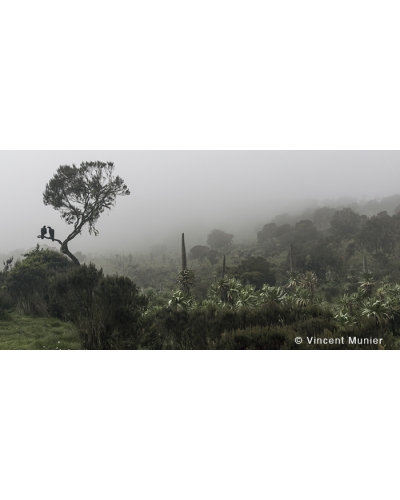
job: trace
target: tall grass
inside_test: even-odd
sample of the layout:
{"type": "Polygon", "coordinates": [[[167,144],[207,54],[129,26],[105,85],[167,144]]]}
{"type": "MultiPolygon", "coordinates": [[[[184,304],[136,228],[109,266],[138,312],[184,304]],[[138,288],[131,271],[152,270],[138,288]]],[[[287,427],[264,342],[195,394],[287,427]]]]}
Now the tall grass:
{"type": "Polygon", "coordinates": [[[76,350],[81,349],[81,342],[78,334],[74,326],[70,323],[65,323],[56,319],[50,318],[42,318],[22,316],[15,312],[8,314],[6,319],[0,320],[0,350],[76,350]]]}

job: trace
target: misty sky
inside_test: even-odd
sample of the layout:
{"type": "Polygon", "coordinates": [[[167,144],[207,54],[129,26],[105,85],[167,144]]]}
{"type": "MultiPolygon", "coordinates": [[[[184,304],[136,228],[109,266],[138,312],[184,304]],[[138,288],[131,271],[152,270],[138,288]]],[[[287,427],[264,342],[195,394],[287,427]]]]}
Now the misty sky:
{"type": "Polygon", "coordinates": [[[79,165],[82,161],[113,161],[116,166],[115,173],[123,178],[131,191],[131,196],[118,199],[116,207],[110,212],[102,215],[98,224],[100,235],[96,238],[86,233],[69,244],[71,251],[95,252],[147,250],[151,245],[166,242],[170,248],[179,243],[180,234],[185,231],[188,247],[206,243],[207,234],[215,228],[238,234],[237,243],[244,237],[256,239],[256,226],[270,222],[275,215],[291,210],[294,203],[301,204],[308,200],[321,200],[344,197],[363,198],[369,199],[389,196],[400,192],[400,151],[327,152],[193,151],[134,152],[130,151],[0,151],[1,180],[0,185],[1,230],[0,253],[6,253],[17,248],[30,249],[39,241],[36,237],[44,224],[54,227],[59,238],[64,240],[70,230],[53,208],[43,206],[42,196],[45,186],[60,165],[73,164],[79,165]]]}

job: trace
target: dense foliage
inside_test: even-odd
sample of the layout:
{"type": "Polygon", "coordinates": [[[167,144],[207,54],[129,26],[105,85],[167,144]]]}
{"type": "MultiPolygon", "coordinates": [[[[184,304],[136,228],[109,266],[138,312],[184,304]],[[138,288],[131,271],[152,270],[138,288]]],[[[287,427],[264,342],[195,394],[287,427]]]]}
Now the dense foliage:
{"type": "Polygon", "coordinates": [[[50,291],[50,303],[53,314],[62,319],[71,321],[75,324],[82,339],[83,347],[87,349],[112,349],[137,348],[140,340],[140,321],[141,315],[147,303],[146,297],[139,294],[136,287],[128,277],[104,276],[102,271],[91,264],[75,268],[53,280],[50,291]]]}

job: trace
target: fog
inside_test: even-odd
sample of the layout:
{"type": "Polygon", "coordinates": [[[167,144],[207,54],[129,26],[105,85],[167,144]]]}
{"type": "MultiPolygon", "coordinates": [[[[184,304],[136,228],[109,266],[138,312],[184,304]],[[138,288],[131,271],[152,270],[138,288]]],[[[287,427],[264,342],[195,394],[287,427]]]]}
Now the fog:
{"type": "Polygon", "coordinates": [[[363,200],[385,197],[400,192],[400,151],[354,151],[297,151],[289,152],[255,151],[0,151],[1,176],[0,187],[1,229],[0,253],[6,254],[16,249],[29,249],[41,241],[36,238],[43,225],[52,226],[61,240],[69,234],[69,228],[54,209],[44,206],[42,196],[45,187],[60,165],[73,164],[79,165],[82,161],[111,161],[115,163],[115,173],[124,179],[131,192],[129,197],[119,198],[111,212],[102,214],[97,226],[100,233],[98,237],[89,236],[87,231],[69,244],[71,252],[95,253],[145,251],[153,244],[166,243],[170,249],[178,248],[181,233],[186,232],[187,246],[205,244],[211,229],[221,229],[235,235],[235,242],[241,243],[243,239],[255,240],[257,230],[280,213],[293,213],[310,204],[346,197],[363,200]]]}

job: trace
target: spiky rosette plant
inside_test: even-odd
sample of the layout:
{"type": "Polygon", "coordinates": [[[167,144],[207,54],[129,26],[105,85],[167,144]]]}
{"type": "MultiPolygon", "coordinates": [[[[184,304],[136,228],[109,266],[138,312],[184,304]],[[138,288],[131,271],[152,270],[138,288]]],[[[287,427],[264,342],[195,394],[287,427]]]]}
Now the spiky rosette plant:
{"type": "Polygon", "coordinates": [[[229,281],[228,279],[224,278],[225,279],[220,279],[211,285],[209,294],[211,299],[220,302],[225,303],[228,301],[229,281]]]}
{"type": "Polygon", "coordinates": [[[174,293],[171,300],[168,302],[168,306],[176,310],[187,310],[191,308],[193,304],[193,299],[190,294],[186,294],[179,290],[174,293]]]}
{"type": "Polygon", "coordinates": [[[269,285],[265,284],[264,284],[260,293],[260,297],[263,303],[267,303],[274,302],[279,304],[280,303],[284,302],[285,298],[286,298],[286,294],[283,288],[281,287],[270,287],[269,285]]]}
{"type": "Polygon", "coordinates": [[[195,283],[195,276],[193,271],[188,269],[186,269],[179,272],[177,280],[177,283],[182,291],[183,292],[187,294],[189,294],[192,288],[194,287],[195,283]]]}
{"type": "Polygon", "coordinates": [[[228,286],[227,295],[228,303],[232,304],[233,305],[237,299],[240,293],[243,289],[243,285],[239,280],[235,278],[232,278],[228,280],[228,286]]]}
{"type": "Polygon", "coordinates": [[[362,275],[362,281],[359,282],[359,287],[363,294],[368,298],[370,298],[372,294],[372,291],[376,283],[375,282],[372,274],[367,272],[362,275]]]}
{"type": "Polygon", "coordinates": [[[238,299],[236,303],[236,309],[255,309],[259,304],[259,298],[255,290],[255,286],[247,285],[241,289],[238,295],[238,299]]]}
{"type": "Polygon", "coordinates": [[[187,261],[185,241],[185,236],[183,232],[182,237],[181,255],[182,263],[182,270],[178,273],[177,283],[184,294],[189,294],[191,290],[195,284],[195,276],[193,271],[187,268],[187,261]]]}
{"type": "Polygon", "coordinates": [[[300,281],[300,285],[309,292],[312,297],[313,297],[318,284],[318,280],[317,276],[314,272],[310,271],[307,271],[302,277],[300,281]]]}
{"type": "Polygon", "coordinates": [[[235,305],[238,298],[240,292],[243,288],[242,283],[238,280],[234,278],[229,278],[225,276],[224,278],[218,280],[210,286],[209,293],[209,298],[214,301],[218,303],[220,306],[225,305],[228,307],[231,307],[235,305]],[[221,296],[225,298],[225,300],[221,300],[221,296]]]}
{"type": "Polygon", "coordinates": [[[351,315],[351,314],[347,312],[340,311],[335,314],[334,318],[337,323],[340,327],[343,327],[352,326],[356,324],[354,319],[351,315]]]}
{"type": "Polygon", "coordinates": [[[348,312],[352,315],[353,311],[355,305],[355,301],[353,296],[348,294],[344,294],[339,298],[338,303],[338,304],[340,308],[343,312],[348,312]]]}
{"type": "Polygon", "coordinates": [[[312,297],[310,293],[307,289],[298,288],[296,291],[295,296],[295,304],[301,307],[305,307],[312,303],[312,297]]]}
{"type": "Polygon", "coordinates": [[[381,325],[385,320],[389,319],[388,309],[387,304],[380,300],[369,299],[363,304],[363,309],[361,315],[370,318],[374,318],[377,326],[381,325]]]}
{"type": "Polygon", "coordinates": [[[289,272],[288,275],[288,281],[286,287],[289,289],[293,290],[297,288],[300,284],[301,278],[301,274],[298,272],[289,272]]]}

